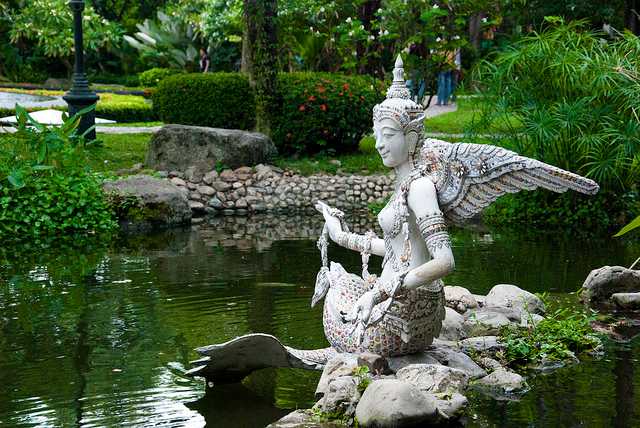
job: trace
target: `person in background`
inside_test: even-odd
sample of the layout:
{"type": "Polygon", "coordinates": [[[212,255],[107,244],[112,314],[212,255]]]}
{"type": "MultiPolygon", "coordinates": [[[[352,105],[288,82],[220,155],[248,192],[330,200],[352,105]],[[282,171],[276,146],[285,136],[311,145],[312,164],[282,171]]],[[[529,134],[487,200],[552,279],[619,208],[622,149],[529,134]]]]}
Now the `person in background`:
{"type": "Polygon", "coordinates": [[[204,48],[200,48],[200,59],[199,63],[200,67],[200,71],[203,73],[207,73],[209,71],[210,65],[210,59],[205,49],[204,48]]]}
{"type": "Polygon", "coordinates": [[[450,97],[453,91],[453,71],[455,68],[454,60],[455,52],[445,52],[446,61],[444,65],[444,69],[440,72],[438,76],[437,99],[436,105],[447,105],[450,97]]]}

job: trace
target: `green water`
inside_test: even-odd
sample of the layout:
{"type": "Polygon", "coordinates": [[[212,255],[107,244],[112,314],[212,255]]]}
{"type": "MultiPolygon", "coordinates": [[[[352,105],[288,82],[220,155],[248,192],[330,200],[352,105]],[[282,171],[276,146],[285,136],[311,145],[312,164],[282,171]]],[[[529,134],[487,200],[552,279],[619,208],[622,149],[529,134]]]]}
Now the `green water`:
{"type": "MultiPolygon", "coordinates": [[[[321,308],[310,309],[309,304],[320,260],[313,240],[322,226],[315,217],[265,217],[220,219],[209,225],[148,235],[124,237],[109,245],[84,240],[48,249],[5,248],[0,251],[0,426],[174,426],[261,427],[287,413],[287,409],[311,406],[318,373],[295,370],[264,370],[242,384],[206,389],[203,382],[182,377],[182,370],[196,357],[193,347],[224,341],[249,332],[267,332],[298,348],[326,347],[321,324],[321,308]]],[[[624,345],[608,343],[605,357],[528,379],[533,389],[520,402],[497,402],[472,393],[468,426],[640,426],[640,340],[624,345]]],[[[529,237],[454,231],[454,251],[457,269],[445,282],[451,285],[462,285],[477,293],[485,293],[496,283],[513,283],[534,292],[550,292],[551,298],[572,305],[576,298],[568,293],[577,289],[592,268],[604,265],[629,264],[640,254],[640,245],[607,239],[586,241],[568,237],[529,237]]],[[[360,269],[359,255],[331,247],[329,256],[354,272],[360,269]]],[[[372,270],[379,269],[380,260],[372,262],[372,270]]]]}

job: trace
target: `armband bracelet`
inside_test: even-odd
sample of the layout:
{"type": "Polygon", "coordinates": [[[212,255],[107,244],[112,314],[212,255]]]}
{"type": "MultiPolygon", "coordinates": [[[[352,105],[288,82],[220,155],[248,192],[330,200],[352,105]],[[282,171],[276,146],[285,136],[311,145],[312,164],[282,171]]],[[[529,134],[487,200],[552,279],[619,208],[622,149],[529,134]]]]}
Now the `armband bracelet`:
{"type": "Polygon", "coordinates": [[[426,243],[427,248],[432,256],[436,250],[446,247],[450,248],[451,244],[443,214],[440,211],[417,219],[417,224],[421,234],[426,243]]]}
{"type": "MultiPolygon", "coordinates": [[[[362,252],[367,250],[367,239],[365,236],[354,233],[347,232],[341,231],[336,238],[336,242],[341,246],[355,251],[362,252]]],[[[369,245],[370,248],[370,242],[369,245]]]]}

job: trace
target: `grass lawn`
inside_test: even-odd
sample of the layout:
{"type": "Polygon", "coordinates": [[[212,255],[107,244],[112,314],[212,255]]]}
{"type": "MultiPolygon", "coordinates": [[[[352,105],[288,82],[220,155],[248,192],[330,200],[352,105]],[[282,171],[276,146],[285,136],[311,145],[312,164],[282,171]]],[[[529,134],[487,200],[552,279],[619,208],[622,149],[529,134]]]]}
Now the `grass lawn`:
{"type": "MultiPolygon", "coordinates": [[[[480,117],[481,106],[482,99],[478,98],[457,98],[458,109],[453,112],[447,113],[425,120],[424,130],[427,133],[465,134],[474,121],[478,121],[480,117]]],[[[494,122],[484,133],[500,133],[504,128],[504,124],[494,122]]],[[[519,121],[514,117],[509,118],[511,126],[517,126],[519,121]]]]}
{"type": "Polygon", "coordinates": [[[128,123],[126,122],[122,123],[104,124],[100,124],[100,126],[109,127],[148,127],[163,126],[165,122],[157,121],[151,121],[149,122],[132,122],[128,123]]]}
{"type": "Polygon", "coordinates": [[[97,138],[104,143],[101,147],[96,147],[89,151],[89,165],[94,171],[105,172],[114,172],[118,170],[130,168],[137,163],[143,163],[146,155],[148,144],[152,134],[102,134],[98,133],[97,138]]]}

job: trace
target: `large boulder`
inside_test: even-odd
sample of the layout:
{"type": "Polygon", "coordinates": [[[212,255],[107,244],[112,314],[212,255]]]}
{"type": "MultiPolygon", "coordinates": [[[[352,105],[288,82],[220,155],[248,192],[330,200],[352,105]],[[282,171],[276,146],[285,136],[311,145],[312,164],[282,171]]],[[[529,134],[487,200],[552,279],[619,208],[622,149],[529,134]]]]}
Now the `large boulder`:
{"type": "Polygon", "coordinates": [[[449,307],[445,307],[445,318],[443,321],[439,338],[445,340],[456,341],[466,338],[466,333],[464,327],[464,317],[454,310],[449,307]]]}
{"type": "Polygon", "coordinates": [[[396,373],[397,378],[408,382],[419,388],[423,392],[436,394],[437,393],[450,393],[463,391],[467,386],[469,379],[469,375],[461,370],[437,364],[416,364],[404,367],[396,373]]]}
{"type": "MultiPolygon", "coordinates": [[[[513,322],[508,315],[499,310],[500,308],[484,308],[477,311],[469,311],[465,316],[464,328],[468,337],[495,335],[499,334],[502,327],[509,325],[513,322]]],[[[520,321],[519,316],[518,318],[518,324],[520,321]]]]}
{"type": "Polygon", "coordinates": [[[356,415],[359,425],[363,427],[390,427],[411,426],[421,423],[426,423],[434,421],[439,417],[434,398],[431,394],[426,394],[410,383],[404,381],[392,379],[383,379],[375,381],[368,386],[361,398],[356,409],[356,415]]]}
{"type": "Polygon", "coordinates": [[[472,293],[466,288],[459,286],[445,286],[444,290],[446,306],[447,306],[463,314],[466,310],[478,307],[478,302],[472,293]]]}
{"type": "Polygon", "coordinates": [[[103,188],[112,207],[115,211],[122,226],[128,229],[147,229],[153,227],[168,227],[186,224],[190,223],[192,214],[186,194],[177,186],[168,181],[145,175],[136,175],[114,181],[104,183],[103,188]]]}
{"type": "Polygon", "coordinates": [[[315,392],[316,399],[319,399],[326,395],[329,391],[329,385],[336,378],[353,375],[355,370],[358,366],[358,358],[355,354],[343,353],[339,353],[325,364],[323,371],[315,392]]]}
{"type": "Polygon", "coordinates": [[[640,309],[640,292],[633,293],[616,293],[612,294],[611,299],[616,305],[618,307],[625,310],[636,310],[640,309]]]}
{"type": "Polygon", "coordinates": [[[640,291],[640,271],[634,270],[619,266],[605,266],[598,269],[592,270],[586,279],[582,287],[581,294],[583,301],[592,306],[604,306],[611,305],[610,299],[613,294],[618,293],[628,293],[640,291]]]}
{"type": "Polygon", "coordinates": [[[523,377],[516,373],[503,368],[498,368],[488,375],[478,380],[475,385],[490,395],[497,399],[508,399],[514,396],[522,394],[529,390],[529,386],[523,377]]]}
{"type": "Polygon", "coordinates": [[[232,168],[237,168],[241,166],[252,166],[266,161],[277,154],[276,146],[268,137],[260,133],[246,131],[179,125],[166,125],[155,134],[150,142],[146,158],[146,163],[149,167],[159,170],[171,171],[173,170],[184,171],[189,167],[195,167],[196,173],[201,176],[221,165],[232,168]]]}
{"type": "Polygon", "coordinates": [[[493,287],[485,299],[485,306],[493,306],[511,308],[515,309],[521,312],[541,314],[545,314],[545,306],[541,299],[535,295],[514,285],[508,284],[499,284],[493,287]]]}

